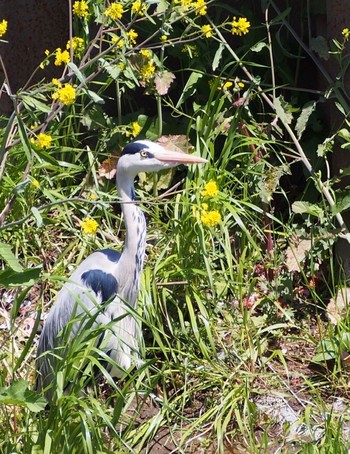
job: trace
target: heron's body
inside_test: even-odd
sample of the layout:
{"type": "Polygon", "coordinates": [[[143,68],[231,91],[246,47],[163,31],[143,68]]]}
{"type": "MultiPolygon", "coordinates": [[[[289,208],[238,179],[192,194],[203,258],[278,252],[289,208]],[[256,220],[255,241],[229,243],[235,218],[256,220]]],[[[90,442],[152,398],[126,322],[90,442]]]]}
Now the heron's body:
{"type": "MultiPolygon", "coordinates": [[[[136,175],[141,171],[155,171],[182,163],[206,162],[201,158],[177,152],[170,152],[149,141],[137,141],[126,147],[117,167],[117,187],[122,207],[126,231],[125,245],[122,254],[110,249],[94,252],[81,263],[61,289],[45,323],[39,342],[37,365],[37,389],[44,389],[51,383],[55,359],[50,353],[61,344],[60,334],[73,317],[78,317],[86,313],[95,317],[92,327],[103,325],[109,327],[108,333],[104,333],[103,348],[111,357],[117,365],[111,370],[111,375],[121,377],[137,359],[138,341],[140,335],[138,323],[129,311],[136,308],[144,259],[146,243],[146,224],[144,215],[135,202],[134,181],[136,175]],[[101,304],[108,302],[101,312],[101,304]]],[[[81,327],[80,322],[73,322],[69,336],[73,337],[81,327]]]]}

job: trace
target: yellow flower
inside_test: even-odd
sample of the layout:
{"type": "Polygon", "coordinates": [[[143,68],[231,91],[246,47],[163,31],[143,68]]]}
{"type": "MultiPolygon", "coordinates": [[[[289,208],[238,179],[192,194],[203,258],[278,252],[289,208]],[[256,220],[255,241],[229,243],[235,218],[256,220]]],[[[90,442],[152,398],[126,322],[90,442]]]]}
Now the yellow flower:
{"type": "Polygon", "coordinates": [[[118,66],[120,70],[120,71],[124,71],[126,66],[124,62],[120,62],[119,64],[118,62],[118,66]]]}
{"type": "Polygon", "coordinates": [[[168,40],[168,36],[164,34],[161,36],[161,41],[164,42],[168,40]]]}
{"type": "Polygon", "coordinates": [[[205,0],[198,0],[191,5],[195,8],[197,16],[198,15],[205,15],[207,11],[207,6],[205,0]]]}
{"type": "Polygon", "coordinates": [[[83,230],[85,234],[92,234],[92,235],[96,234],[99,225],[94,219],[90,218],[86,218],[82,221],[80,221],[80,225],[83,230]]]}
{"type": "Polygon", "coordinates": [[[74,87],[70,84],[66,83],[64,87],[58,88],[58,89],[52,96],[53,99],[58,101],[65,105],[69,105],[73,104],[76,98],[76,91],[74,87]]]}
{"type": "Polygon", "coordinates": [[[241,81],[237,82],[238,89],[239,88],[241,89],[244,88],[245,84],[242,82],[241,81]]]}
{"type": "Polygon", "coordinates": [[[56,78],[53,78],[52,80],[52,84],[60,88],[62,85],[60,81],[56,78]]]}
{"type": "Polygon", "coordinates": [[[217,184],[214,180],[210,180],[209,182],[205,184],[204,188],[201,192],[201,195],[205,197],[211,197],[209,198],[216,196],[219,191],[217,184]]]}
{"type": "Polygon", "coordinates": [[[113,45],[114,44],[115,44],[117,48],[122,48],[124,45],[124,41],[121,37],[115,36],[113,36],[111,40],[113,45]]]}
{"type": "Polygon", "coordinates": [[[220,223],[222,219],[220,214],[218,211],[214,210],[210,211],[203,211],[200,218],[202,223],[205,225],[209,225],[209,226],[213,227],[220,223]]]}
{"type": "Polygon", "coordinates": [[[345,40],[348,40],[350,36],[350,32],[349,28],[345,28],[342,30],[342,34],[345,40]]]}
{"type": "Polygon", "coordinates": [[[134,1],[131,8],[131,12],[134,14],[139,14],[137,15],[143,16],[145,11],[146,11],[147,7],[146,5],[142,4],[142,2],[141,0],[137,0],[135,1],[134,1]]]}
{"type": "Polygon", "coordinates": [[[201,30],[205,37],[208,38],[212,37],[213,33],[212,34],[212,29],[211,25],[207,24],[201,27],[201,30]]]}
{"type": "Polygon", "coordinates": [[[32,179],[31,184],[35,187],[37,188],[40,187],[40,184],[38,180],[34,179],[32,179]]]}
{"type": "Polygon", "coordinates": [[[1,23],[0,21],[0,37],[1,37],[6,33],[8,25],[8,21],[4,20],[3,19],[1,23]]]}
{"type": "Polygon", "coordinates": [[[134,137],[138,136],[142,128],[139,124],[139,123],[135,121],[136,122],[132,122],[131,125],[129,125],[130,130],[126,131],[126,136],[129,137],[131,136],[134,137]]]}
{"type": "Polygon", "coordinates": [[[55,54],[55,60],[54,64],[57,66],[61,66],[63,64],[68,64],[70,61],[70,56],[68,51],[66,50],[65,50],[62,52],[61,48],[57,48],[55,54]]]}
{"type": "Polygon", "coordinates": [[[152,55],[150,50],[148,49],[141,49],[139,53],[143,56],[147,58],[151,58],[151,54],[152,55]]]}
{"type": "Polygon", "coordinates": [[[138,33],[133,29],[131,29],[127,32],[127,36],[131,45],[136,44],[136,38],[138,37],[138,33]]]}
{"type": "Polygon", "coordinates": [[[78,55],[83,51],[84,47],[84,41],[82,38],[78,37],[72,37],[72,40],[69,40],[66,45],[66,49],[69,50],[70,50],[72,46],[73,52],[74,53],[76,53],[78,55]]]}
{"type": "Polygon", "coordinates": [[[237,35],[239,36],[247,34],[251,25],[249,21],[245,18],[240,18],[237,20],[234,16],[232,23],[232,33],[233,35],[237,35]]]}
{"type": "Polygon", "coordinates": [[[49,135],[44,133],[39,133],[36,138],[37,139],[31,138],[31,140],[30,141],[39,148],[42,149],[50,148],[52,140],[52,136],[49,135]]]}
{"type": "Polygon", "coordinates": [[[234,84],[230,81],[228,81],[224,83],[223,87],[224,89],[228,89],[234,84]]]}
{"type": "Polygon", "coordinates": [[[124,11],[123,6],[122,4],[115,2],[114,1],[105,11],[105,15],[113,20],[116,20],[121,19],[124,11]]]}
{"type": "Polygon", "coordinates": [[[80,0],[82,1],[75,1],[73,5],[73,13],[77,16],[82,18],[87,17],[89,13],[89,9],[88,5],[85,0],[80,0]]]}
{"type": "Polygon", "coordinates": [[[156,68],[152,60],[150,60],[140,68],[140,75],[142,80],[145,81],[146,81],[153,78],[155,76],[155,72],[156,68]]]}

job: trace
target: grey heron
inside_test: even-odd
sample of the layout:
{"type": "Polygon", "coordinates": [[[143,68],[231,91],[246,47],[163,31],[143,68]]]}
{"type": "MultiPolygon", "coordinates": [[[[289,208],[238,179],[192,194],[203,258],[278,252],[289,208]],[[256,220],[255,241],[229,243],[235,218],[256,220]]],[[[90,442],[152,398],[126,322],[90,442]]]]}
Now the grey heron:
{"type": "Polygon", "coordinates": [[[116,183],[125,224],[126,234],[124,248],[121,254],[113,249],[106,249],[94,252],[83,260],[60,290],[44,324],[39,341],[36,364],[37,372],[37,391],[44,391],[50,400],[53,392],[51,383],[55,372],[56,352],[61,346],[60,355],[64,355],[63,341],[60,335],[66,326],[70,325],[71,330],[68,337],[68,343],[82,327],[77,317],[84,314],[92,315],[92,326],[109,326],[108,334],[99,345],[113,360],[113,365],[110,375],[121,378],[125,373],[137,360],[139,328],[136,320],[129,309],[136,309],[144,260],[146,241],[146,223],[144,214],[135,202],[134,180],[139,172],[153,172],[183,164],[206,163],[206,159],[178,151],[171,151],[157,143],[147,140],[138,140],[125,146],[117,165],[116,174],[116,183]]]}

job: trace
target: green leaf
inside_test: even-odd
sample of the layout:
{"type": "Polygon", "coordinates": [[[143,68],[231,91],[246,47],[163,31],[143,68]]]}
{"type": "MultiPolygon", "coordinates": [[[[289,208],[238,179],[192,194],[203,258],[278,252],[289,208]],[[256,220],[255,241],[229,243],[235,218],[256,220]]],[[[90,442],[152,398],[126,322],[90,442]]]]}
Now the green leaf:
{"type": "Polygon", "coordinates": [[[19,262],[17,258],[13,253],[10,245],[4,243],[0,243],[0,255],[2,258],[13,271],[17,272],[21,272],[24,270],[23,269],[19,262]]]}
{"type": "Polygon", "coordinates": [[[262,42],[259,42],[253,46],[252,46],[250,50],[254,52],[258,53],[264,48],[268,48],[268,46],[265,42],[261,41],[262,42]]]}
{"type": "Polygon", "coordinates": [[[176,108],[178,108],[181,104],[185,102],[186,99],[195,93],[196,89],[197,82],[203,77],[203,74],[196,72],[192,72],[189,78],[177,103],[176,108]]]}
{"type": "Polygon", "coordinates": [[[70,62],[69,64],[68,62],[68,66],[73,72],[81,83],[86,87],[86,79],[82,72],[79,69],[74,63],[70,62]]]}
{"type": "Polygon", "coordinates": [[[28,388],[29,384],[26,380],[22,380],[12,383],[11,387],[4,388],[0,388],[0,404],[11,405],[17,405],[22,406],[28,408],[32,412],[38,412],[44,410],[47,403],[44,397],[40,396],[33,391],[28,388]]]}
{"type": "Polygon", "coordinates": [[[26,95],[21,97],[22,100],[25,106],[28,107],[33,108],[43,113],[48,113],[51,111],[51,107],[40,101],[32,96],[26,95]]]}
{"type": "Polygon", "coordinates": [[[42,227],[43,221],[42,216],[41,216],[39,211],[36,207],[32,207],[31,210],[34,216],[36,221],[37,227],[42,227]]]}
{"type": "Polygon", "coordinates": [[[3,285],[5,287],[14,287],[24,285],[32,285],[38,280],[41,271],[41,267],[37,267],[33,268],[30,268],[20,272],[17,272],[11,269],[6,269],[0,272],[0,285],[3,285]]]}
{"type": "Polygon", "coordinates": [[[92,101],[97,104],[104,104],[104,100],[96,93],[90,90],[86,90],[86,92],[92,101]]]}
{"type": "Polygon", "coordinates": [[[306,103],[304,107],[303,106],[302,111],[297,120],[295,128],[296,130],[299,141],[307,125],[310,116],[315,109],[316,105],[316,101],[311,101],[307,103],[306,103]]]}
{"type": "Polygon", "coordinates": [[[280,96],[276,98],[275,99],[274,105],[276,113],[283,123],[288,124],[292,123],[293,116],[290,110],[289,111],[289,106],[287,102],[284,100],[283,96],[280,96]]]}
{"type": "Polygon", "coordinates": [[[320,58],[321,58],[326,61],[328,60],[330,56],[329,52],[329,48],[327,40],[322,36],[318,36],[314,38],[311,38],[310,42],[310,46],[311,50],[318,54],[320,58]]]}
{"type": "Polygon", "coordinates": [[[222,56],[223,51],[225,48],[224,44],[222,43],[220,43],[218,48],[214,56],[214,58],[212,64],[212,70],[215,71],[218,67],[220,63],[222,56]]]}
{"type": "Polygon", "coordinates": [[[121,71],[119,66],[114,64],[111,64],[106,60],[102,58],[101,58],[98,60],[101,66],[114,80],[118,79],[119,76],[121,71]]]}
{"type": "Polygon", "coordinates": [[[312,215],[318,217],[321,219],[325,218],[324,217],[324,212],[322,208],[319,205],[310,203],[310,202],[301,201],[297,201],[293,203],[292,207],[292,211],[297,214],[307,214],[312,215]]]}

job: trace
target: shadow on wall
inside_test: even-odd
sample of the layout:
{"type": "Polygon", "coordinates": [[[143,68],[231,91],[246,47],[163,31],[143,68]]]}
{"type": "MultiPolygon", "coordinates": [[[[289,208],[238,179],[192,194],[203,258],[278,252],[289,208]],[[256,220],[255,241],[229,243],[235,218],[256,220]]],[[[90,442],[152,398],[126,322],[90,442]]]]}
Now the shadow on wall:
{"type": "MultiPolygon", "coordinates": [[[[69,4],[67,0],[13,0],[9,1],[0,1],[0,22],[4,19],[8,21],[8,29],[3,38],[7,43],[0,42],[0,54],[4,64],[10,87],[11,93],[15,94],[19,89],[25,87],[28,80],[37,66],[44,60],[46,48],[51,52],[60,47],[64,49],[69,38],[69,4]]],[[[0,113],[7,114],[13,110],[13,104],[4,87],[5,75],[2,66],[0,72],[0,85],[2,89],[0,93],[0,113]]],[[[45,78],[50,81],[52,77],[60,76],[61,70],[51,64],[43,70],[39,70],[31,81],[31,85],[45,78]]]]}

